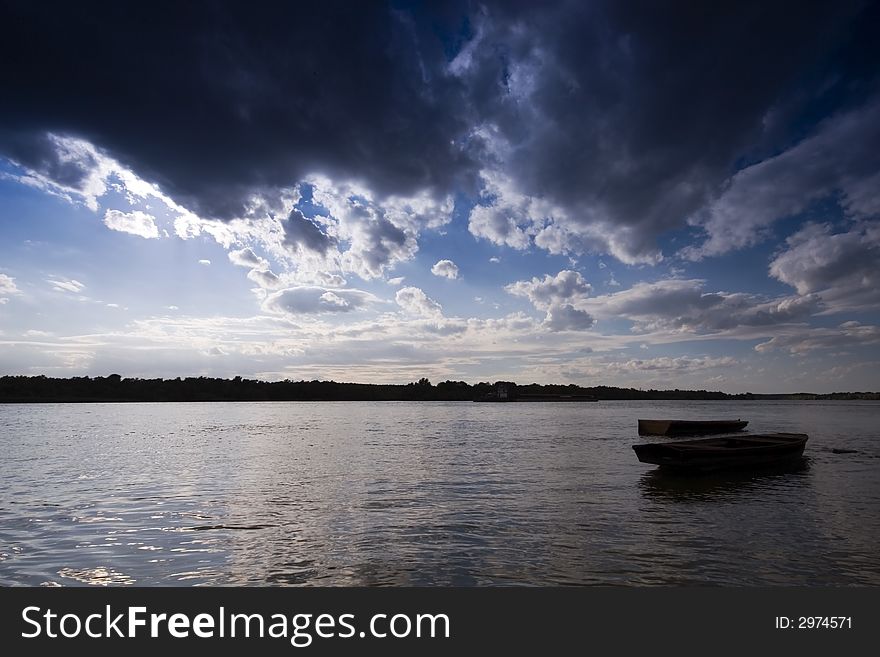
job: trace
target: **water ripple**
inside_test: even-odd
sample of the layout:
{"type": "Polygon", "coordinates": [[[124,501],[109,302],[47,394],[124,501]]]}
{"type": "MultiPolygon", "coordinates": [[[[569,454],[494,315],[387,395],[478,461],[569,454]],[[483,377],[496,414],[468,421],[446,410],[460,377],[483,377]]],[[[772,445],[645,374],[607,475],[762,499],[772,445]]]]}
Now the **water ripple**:
{"type": "Polygon", "coordinates": [[[495,405],[440,403],[348,403],[1,405],[5,444],[0,473],[0,585],[486,585],[880,585],[876,546],[880,540],[880,444],[874,431],[879,404],[867,402],[675,402],[495,405]],[[637,462],[632,452],[636,417],[744,416],[756,431],[805,431],[811,436],[805,461],[796,469],[674,478],[637,462]]]}

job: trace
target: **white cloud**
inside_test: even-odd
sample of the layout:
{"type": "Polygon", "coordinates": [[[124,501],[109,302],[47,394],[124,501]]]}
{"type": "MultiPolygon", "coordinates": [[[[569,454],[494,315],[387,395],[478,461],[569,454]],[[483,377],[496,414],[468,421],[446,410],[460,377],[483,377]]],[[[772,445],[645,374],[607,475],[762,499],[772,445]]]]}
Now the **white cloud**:
{"type": "Polygon", "coordinates": [[[754,350],[762,353],[778,350],[783,350],[795,354],[802,354],[823,349],[836,349],[880,344],[880,327],[873,325],[865,325],[855,321],[847,321],[836,327],[830,328],[818,327],[812,328],[804,327],[797,331],[785,333],[774,337],[768,341],[757,345],[754,350]]]}
{"type": "Polygon", "coordinates": [[[81,292],[86,286],[82,283],[73,279],[68,280],[56,278],[54,279],[47,279],[47,282],[51,285],[53,290],[57,291],[75,293],[81,292]]]}
{"type": "Polygon", "coordinates": [[[128,233],[147,239],[159,238],[159,232],[153,216],[144,212],[137,210],[128,213],[112,209],[106,211],[103,220],[104,224],[109,228],[116,231],[128,233]]]}
{"type": "Polygon", "coordinates": [[[584,279],[580,273],[570,270],[563,270],[554,276],[546,275],[542,278],[535,277],[528,281],[518,281],[506,286],[504,290],[513,295],[528,298],[535,307],[542,310],[546,310],[554,304],[577,302],[587,298],[592,291],[592,286],[584,279]]]}
{"type": "MultiPolygon", "coordinates": [[[[611,223],[599,205],[580,210],[575,219],[567,209],[536,196],[528,196],[519,191],[512,179],[498,171],[486,169],[481,172],[483,201],[472,209],[469,219],[469,231],[476,237],[519,250],[526,250],[532,243],[550,253],[563,255],[591,253],[608,253],[627,264],[656,264],[664,259],[659,250],[650,242],[652,238],[642,235],[638,227],[611,223]]],[[[493,131],[484,129],[480,135],[499,160],[504,160],[509,147],[493,131]]]]}
{"type": "Polygon", "coordinates": [[[317,271],[310,277],[315,281],[321,285],[329,287],[342,287],[347,284],[347,280],[339,274],[323,271],[317,271]]]}
{"type": "Polygon", "coordinates": [[[880,306],[880,224],[873,222],[860,222],[843,232],[834,233],[830,224],[808,224],[786,240],[787,248],[779,253],[770,264],[770,274],[777,279],[795,288],[801,295],[818,294],[831,309],[837,312],[854,309],[859,310],[880,306]]]}
{"type": "Polygon", "coordinates": [[[250,280],[258,284],[262,289],[277,289],[283,286],[285,283],[280,277],[270,270],[257,269],[253,269],[248,272],[247,277],[250,280]]]}
{"type": "Polygon", "coordinates": [[[374,295],[364,291],[353,289],[328,289],[316,286],[301,286],[280,290],[267,296],[262,307],[267,311],[295,315],[306,314],[345,313],[362,309],[379,301],[374,295]]]}
{"type": "Polygon", "coordinates": [[[520,250],[526,249],[530,243],[530,236],[526,228],[520,225],[528,220],[509,206],[489,205],[491,206],[478,205],[471,211],[469,221],[469,231],[476,237],[486,239],[494,244],[506,246],[520,250]]]}
{"type": "Polygon", "coordinates": [[[528,298],[536,309],[547,311],[543,324],[550,331],[573,331],[590,329],[595,323],[595,317],[581,307],[592,291],[592,286],[577,272],[570,270],[563,270],[554,276],[546,275],[542,278],[535,277],[528,281],[520,281],[507,285],[504,289],[512,295],[528,298]]]}
{"type": "Polygon", "coordinates": [[[236,265],[248,268],[264,270],[269,268],[268,261],[256,255],[252,249],[248,247],[242,249],[230,251],[227,256],[231,262],[236,265]]]}
{"type": "Polygon", "coordinates": [[[404,282],[405,278],[405,277],[400,276],[402,277],[399,277],[391,278],[386,281],[388,285],[396,286],[400,285],[404,282]]]}
{"type": "Polygon", "coordinates": [[[484,202],[475,206],[470,212],[468,229],[475,237],[486,239],[494,244],[510,247],[519,250],[524,250],[530,245],[532,236],[537,230],[535,226],[543,222],[543,208],[532,199],[517,192],[510,180],[495,172],[485,171],[482,174],[484,202]]]}
{"type": "MultiPolygon", "coordinates": [[[[275,261],[290,264],[292,256],[290,249],[284,244],[284,227],[281,220],[273,216],[250,217],[228,221],[205,220],[185,211],[174,219],[174,233],[181,239],[192,239],[201,235],[206,235],[228,250],[240,250],[244,248],[257,248],[272,256],[275,261]]],[[[300,256],[300,260],[307,264],[314,262],[316,258],[300,256]]],[[[250,266],[245,263],[240,266],[250,266]]]]}
{"type": "Polygon", "coordinates": [[[590,328],[594,325],[595,320],[590,314],[567,303],[554,303],[548,309],[544,324],[552,331],[570,331],[585,330],[590,328]]]}
{"type": "Polygon", "coordinates": [[[441,305],[426,295],[420,288],[414,287],[405,287],[397,291],[395,298],[398,305],[406,311],[412,314],[422,316],[436,317],[442,315],[442,309],[441,305]]]}
{"type": "Polygon", "coordinates": [[[365,279],[380,278],[386,270],[398,262],[411,259],[417,251],[416,235],[397,226],[383,217],[378,215],[361,222],[347,222],[346,229],[351,241],[351,247],[342,254],[343,266],[365,279]]]}
{"type": "Polygon", "coordinates": [[[210,266],[212,262],[208,259],[200,259],[199,261],[198,259],[198,264],[205,266],[210,266]]]}
{"type": "Polygon", "coordinates": [[[449,279],[457,279],[459,275],[459,268],[453,261],[446,259],[441,259],[432,266],[431,271],[435,276],[441,277],[445,277],[449,279]]]}
{"type": "Polygon", "coordinates": [[[608,371],[629,372],[662,372],[671,374],[681,372],[689,372],[720,368],[729,368],[737,365],[738,361],[731,357],[684,357],[661,357],[650,359],[632,359],[627,361],[611,362],[605,366],[608,371]]]}
{"type": "Polygon", "coordinates": [[[327,210],[329,216],[316,216],[308,222],[321,222],[321,231],[338,246],[347,245],[347,249],[328,249],[326,258],[337,261],[343,271],[350,271],[365,279],[380,278],[397,263],[411,260],[418,250],[418,238],[422,230],[438,228],[450,222],[454,203],[451,197],[438,200],[425,193],[412,197],[389,197],[379,200],[372,191],[361,185],[335,181],[322,177],[313,177],[305,181],[312,185],[312,197],[315,204],[327,210]]]}
{"type": "Polygon", "coordinates": [[[5,274],[0,273],[0,303],[7,303],[8,299],[5,295],[20,295],[21,292],[15,283],[15,279],[5,274]]]}
{"type": "Polygon", "coordinates": [[[779,219],[796,215],[807,209],[811,203],[838,194],[840,206],[853,219],[866,219],[880,214],[880,173],[877,169],[877,154],[880,150],[880,123],[876,120],[880,107],[880,100],[875,99],[862,108],[824,121],[814,135],[778,155],[741,170],[730,179],[724,192],[701,214],[692,220],[706,231],[707,239],[701,246],[683,248],[683,256],[696,260],[755,244],[766,237],[768,227],[779,219]]]}
{"type": "Polygon", "coordinates": [[[118,164],[98,151],[91,143],[77,138],[65,137],[49,133],[45,135],[44,144],[46,148],[40,171],[21,166],[26,172],[22,175],[9,176],[21,183],[41,190],[71,202],[79,202],[95,212],[99,209],[98,199],[108,192],[108,177],[117,169],[122,169],[118,164]]]}
{"type": "Polygon", "coordinates": [[[497,264],[501,262],[501,259],[498,257],[494,256],[489,258],[489,262],[495,264],[497,264]]]}
{"type": "Polygon", "coordinates": [[[744,326],[753,327],[768,327],[805,320],[821,308],[820,300],[814,295],[785,297],[768,299],[745,293],[709,292],[704,291],[705,281],[697,279],[666,279],[651,283],[639,283],[628,289],[588,300],[582,306],[599,318],[621,318],[633,321],[637,332],[669,330],[691,333],[718,332],[744,326]]]}

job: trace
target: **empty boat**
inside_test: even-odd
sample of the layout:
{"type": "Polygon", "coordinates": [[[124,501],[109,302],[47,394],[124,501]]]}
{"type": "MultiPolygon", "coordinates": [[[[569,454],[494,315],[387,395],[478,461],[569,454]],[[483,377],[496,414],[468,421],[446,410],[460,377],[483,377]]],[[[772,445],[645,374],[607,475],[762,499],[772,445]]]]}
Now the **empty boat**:
{"type": "Polygon", "coordinates": [[[633,448],[640,462],[658,465],[666,469],[687,472],[700,472],[731,468],[756,467],[781,464],[799,459],[802,455],[808,438],[807,434],[785,433],[756,435],[728,436],[672,442],[634,445],[633,448]]]}
{"type": "Polygon", "coordinates": [[[689,435],[725,433],[743,430],[749,421],[735,420],[648,420],[638,419],[638,430],[640,435],[689,435]]]}

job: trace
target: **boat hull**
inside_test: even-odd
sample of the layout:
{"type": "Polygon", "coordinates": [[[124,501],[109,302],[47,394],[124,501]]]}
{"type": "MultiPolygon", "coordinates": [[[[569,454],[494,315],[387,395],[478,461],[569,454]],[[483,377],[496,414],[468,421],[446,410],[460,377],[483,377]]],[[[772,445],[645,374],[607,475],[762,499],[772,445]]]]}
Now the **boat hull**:
{"type": "Polygon", "coordinates": [[[766,466],[775,466],[798,460],[802,457],[808,438],[806,434],[777,433],[771,434],[740,436],[729,436],[706,439],[634,445],[633,448],[640,462],[657,465],[664,469],[682,472],[704,472],[724,469],[755,468],[766,466]]]}
{"type": "Polygon", "coordinates": [[[646,420],[638,419],[638,430],[640,435],[702,435],[735,432],[743,430],[748,425],[748,421],[736,420],[712,420],[700,421],[678,420],[646,420]]]}

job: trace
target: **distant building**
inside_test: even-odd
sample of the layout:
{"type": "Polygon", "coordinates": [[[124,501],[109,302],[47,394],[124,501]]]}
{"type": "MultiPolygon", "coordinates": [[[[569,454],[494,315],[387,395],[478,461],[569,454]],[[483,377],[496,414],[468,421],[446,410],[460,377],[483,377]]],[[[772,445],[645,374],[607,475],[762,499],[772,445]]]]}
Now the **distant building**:
{"type": "Polygon", "coordinates": [[[506,382],[496,382],[495,395],[498,400],[511,400],[515,398],[515,384],[506,382]]]}

